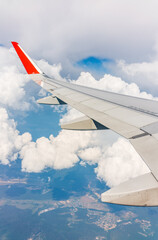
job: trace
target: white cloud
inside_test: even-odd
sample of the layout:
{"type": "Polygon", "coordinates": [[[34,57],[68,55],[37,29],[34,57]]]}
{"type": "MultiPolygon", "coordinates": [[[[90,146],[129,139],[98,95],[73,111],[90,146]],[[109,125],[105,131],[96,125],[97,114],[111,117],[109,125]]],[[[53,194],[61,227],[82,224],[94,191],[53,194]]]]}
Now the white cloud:
{"type": "Polygon", "coordinates": [[[67,111],[62,117],[60,120],[60,124],[63,124],[75,119],[79,118],[85,115],[83,114],[77,110],[73,108],[72,108],[69,106],[67,106],[67,111]]]}
{"type": "MultiPolygon", "coordinates": [[[[80,157],[82,159],[81,164],[84,162],[88,164],[96,164],[98,165],[95,170],[98,178],[104,180],[110,187],[146,172],[148,169],[142,160],[127,140],[121,138],[117,140],[118,137],[115,133],[113,138],[112,135],[109,131],[96,131],[92,132],[90,131],[86,132],[62,130],[56,138],[51,135],[49,139],[43,137],[34,142],[30,142],[21,149],[20,154],[22,161],[22,170],[30,172],[39,172],[48,167],[56,169],[60,169],[72,167],[76,163],[78,162],[80,157]],[[113,143],[113,146],[109,145],[113,143]]],[[[101,79],[97,81],[90,73],[82,73],[76,82],[77,84],[88,85],[92,87],[97,87],[104,90],[112,90],[116,92],[125,93],[140,97],[153,98],[150,94],[140,92],[139,87],[135,84],[129,84],[118,78],[110,75],[106,75],[101,79]]],[[[81,116],[81,113],[69,107],[68,106],[68,111],[63,117],[60,122],[63,123],[81,116]]]]}
{"type": "MultiPolygon", "coordinates": [[[[0,60],[1,58],[0,65],[0,162],[3,164],[8,164],[12,161],[17,159],[19,150],[21,149],[23,145],[27,144],[31,140],[31,136],[28,132],[21,135],[16,128],[16,124],[13,119],[9,119],[8,114],[6,109],[8,108],[11,110],[22,110],[20,111],[28,110],[30,106],[27,98],[26,97],[24,87],[29,80],[24,74],[20,74],[18,69],[16,65],[17,63],[17,57],[13,51],[4,47],[0,47],[0,60]]],[[[18,67],[21,68],[21,65],[18,67]]]]}
{"type": "Polygon", "coordinates": [[[124,81],[119,77],[116,77],[109,74],[105,74],[104,77],[98,80],[97,80],[88,72],[82,72],[78,79],[75,81],[71,81],[74,83],[86,86],[89,86],[103,90],[115,92],[122,94],[125,94],[138,97],[150,99],[154,99],[152,95],[145,92],[141,92],[138,86],[134,83],[128,83],[124,81]]]}
{"type": "Polygon", "coordinates": [[[126,140],[122,138],[119,138],[113,145],[108,147],[109,148],[102,149],[102,152],[100,160],[98,163],[98,167],[95,169],[95,173],[96,171],[98,177],[104,180],[108,186],[112,187],[132,178],[150,171],[146,165],[140,157],[136,152],[130,143],[126,140]]]}
{"type": "Polygon", "coordinates": [[[29,108],[29,103],[23,100],[25,97],[25,91],[23,87],[27,82],[28,81],[25,77],[24,75],[17,73],[14,67],[7,67],[3,70],[5,71],[0,71],[0,82],[1,80],[0,89],[0,103],[9,107],[16,109],[24,110],[28,110],[29,108]]]}
{"type": "MultiPolygon", "coordinates": [[[[9,49],[4,47],[0,47],[0,60],[1,58],[0,65],[0,106],[16,110],[20,110],[24,111],[29,110],[36,104],[34,98],[30,93],[29,89],[25,90],[27,86],[26,84],[30,81],[30,77],[25,73],[25,70],[20,61],[14,49],[13,48],[9,49]]],[[[60,75],[61,68],[61,64],[53,65],[49,65],[46,61],[42,60],[38,61],[37,60],[37,64],[45,71],[51,76],[57,79],[63,79],[60,75]]],[[[37,94],[35,91],[37,91],[38,87],[33,87],[36,85],[30,84],[32,93],[31,94],[33,93],[37,94]]],[[[45,91],[39,88],[39,92],[38,95],[43,97],[46,93],[45,91]]]]}
{"type": "Polygon", "coordinates": [[[91,137],[91,133],[89,132],[83,133],[85,132],[75,132],[62,130],[57,137],[53,137],[53,135],[51,135],[49,139],[48,139],[44,137],[40,138],[35,142],[31,142],[23,147],[20,153],[20,155],[22,159],[22,169],[23,171],[32,172],[39,172],[48,167],[53,167],[51,168],[58,169],[69,168],[79,161],[79,159],[77,153],[79,150],[89,146],[92,142],[91,137]]]}
{"type": "Polygon", "coordinates": [[[133,76],[140,73],[141,74],[148,75],[152,75],[153,78],[154,74],[156,75],[154,76],[158,76],[158,61],[151,62],[147,62],[135,63],[128,64],[124,61],[120,61],[119,64],[123,71],[128,74],[132,76],[133,76]]]}
{"type": "Polygon", "coordinates": [[[61,73],[62,68],[61,64],[55,64],[51,65],[46,61],[42,59],[43,60],[36,61],[37,64],[40,68],[44,72],[49,76],[56,79],[57,80],[64,80],[61,76],[60,71],[61,73]]]}
{"type": "Polygon", "coordinates": [[[129,79],[129,81],[133,81],[139,85],[140,86],[144,88],[146,87],[152,91],[156,88],[157,90],[158,84],[158,80],[157,82],[158,76],[158,61],[156,60],[148,62],[144,62],[130,63],[130,64],[124,61],[125,60],[121,60],[119,61],[118,62],[118,67],[121,72],[122,73],[123,73],[125,78],[129,79]]]}
{"type": "MultiPolygon", "coordinates": [[[[102,155],[101,146],[93,146],[95,147],[90,147],[79,151],[78,154],[81,159],[91,165],[92,164],[98,163],[100,160],[102,155]]],[[[93,138],[93,133],[92,136],[93,138]]]]}
{"type": "MultiPolygon", "coordinates": [[[[0,160],[2,164],[7,164],[16,159],[19,153],[22,160],[22,170],[30,172],[39,172],[48,167],[56,169],[60,169],[72,167],[78,162],[80,157],[85,162],[89,164],[98,164],[96,170],[97,176],[107,182],[108,186],[113,186],[123,181],[140,174],[146,171],[142,161],[134,151],[130,144],[126,141],[122,139],[115,142],[112,147],[108,144],[114,141],[108,132],[80,132],[66,131],[62,130],[56,138],[51,135],[49,139],[44,137],[37,139],[36,142],[31,141],[31,135],[27,133],[21,135],[16,128],[15,120],[10,120],[5,109],[1,107],[0,130],[1,134],[0,153],[0,160]],[[122,166],[121,171],[119,171],[120,166],[122,166]]],[[[3,54],[8,54],[9,59],[9,65],[1,64],[0,69],[0,76],[3,82],[0,87],[1,96],[0,97],[0,103],[16,109],[27,109],[28,104],[21,100],[25,98],[25,92],[24,87],[27,81],[23,74],[19,74],[18,70],[13,63],[14,57],[12,54],[12,50],[7,50],[4,48],[0,48],[3,54]]],[[[91,74],[82,72],[77,81],[71,81],[78,84],[86,85],[104,90],[108,90],[140,97],[152,98],[151,95],[140,91],[139,87],[135,84],[129,84],[125,82],[120,78],[107,74],[102,78],[97,81],[91,74]]],[[[60,78],[61,65],[50,66],[47,62],[42,60],[38,62],[47,73],[56,78],[60,78]]],[[[68,108],[68,112],[62,118],[61,123],[71,120],[82,115],[74,109],[68,108]]]]}
{"type": "Polygon", "coordinates": [[[125,139],[120,139],[110,146],[111,139],[109,139],[111,134],[107,131],[97,132],[68,131],[62,130],[57,137],[50,136],[49,139],[44,137],[40,138],[35,142],[31,141],[31,134],[29,133],[20,134],[16,128],[16,124],[14,120],[8,118],[7,112],[4,108],[0,108],[0,130],[1,134],[0,143],[0,160],[2,164],[8,164],[12,161],[16,160],[19,154],[22,161],[22,170],[28,172],[39,172],[48,167],[56,169],[70,168],[78,162],[80,157],[86,164],[98,164],[95,170],[97,174],[97,177],[107,182],[110,187],[136,176],[149,170],[148,169],[131,145],[125,139]]]}
{"type": "Polygon", "coordinates": [[[18,155],[19,150],[26,144],[31,141],[31,136],[29,133],[25,133],[21,135],[19,135],[19,131],[16,128],[16,124],[14,120],[13,119],[9,119],[8,116],[6,109],[2,108],[0,108],[0,162],[3,164],[9,164],[10,162],[11,161],[16,160],[18,155]]]}
{"type": "Polygon", "coordinates": [[[131,59],[138,60],[147,58],[153,54],[153,48],[158,32],[157,26],[158,20],[157,7],[158,9],[158,2],[154,0],[147,1],[139,0],[128,1],[124,0],[116,1],[117,0],[106,1],[82,0],[78,1],[68,0],[53,1],[47,0],[46,1],[38,0],[23,2],[25,1],[16,0],[12,2],[10,0],[0,1],[0,15],[1,43],[9,45],[10,40],[16,40],[23,44],[25,49],[30,49],[34,56],[51,60],[61,61],[68,58],[75,61],[88,56],[109,57],[115,59],[131,59]]]}
{"type": "Polygon", "coordinates": [[[17,65],[17,58],[15,57],[15,53],[10,49],[8,49],[4,47],[0,47],[0,60],[1,58],[0,65],[0,104],[14,109],[27,110],[29,109],[29,103],[26,99],[24,87],[29,80],[29,78],[25,75],[21,73],[19,73],[19,71],[17,67],[19,63],[17,65]]]}

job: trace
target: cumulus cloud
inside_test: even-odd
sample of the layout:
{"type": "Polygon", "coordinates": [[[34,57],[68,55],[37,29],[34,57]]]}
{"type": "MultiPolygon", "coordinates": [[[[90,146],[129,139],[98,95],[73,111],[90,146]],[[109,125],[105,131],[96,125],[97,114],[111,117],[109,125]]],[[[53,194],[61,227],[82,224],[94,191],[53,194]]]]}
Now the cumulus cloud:
{"type": "Polygon", "coordinates": [[[51,65],[46,61],[42,59],[43,60],[40,60],[36,61],[37,65],[41,68],[43,72],[47,73],[47,75],[51,77],[56,79],[57,80],[64,80],[61,76],[60,71],[61,73],[62,67],[60,63],[59,64],[55,64],[51,65]]]}
{"type": "Polygon", "coordinates": [[[77,110],[73,108],[72,108],[69,106],[65,107],[67,108],[67,112],[63,115],[62,114],[62,118],[60,120],[60,124],[63,124],[73,120],[84,116],[84,114],[83,114],[77,110]]]}
{"type": "MultiPolygon", "coordinates": [[[[10,110],[21,110],[19,111],[29,110],[30,105],[27,99],[26,101],[26,96],[24,88],[26,84],[29,80],[24,74],[20,74],[18,69],[16,65],[17,63],[17,57],[15,57],[15,52],[13,52],[13,49],[8,49],[4,47],[0,47],[0,60],[1,58],[0,65],[0,162],[3,164],[8,164],[12,161],[17,159],[19,152],[24,145],[31,141],[31,134],[25,133],[21,135],[16,128],[16,124],[14,120],[9,118],[7,111],[8,107],[10,110]]],[[[19,68],[21,71],[21,64],[19,68]]]]}
{"type": "Polygon", "coordinates": [[[119,77],[113,76],[109,74],[105,74],[102,78],[96,81],[96,79],[88,72],[82,72],[79,77],[76,81],[71,81],[74,83],[86,86],[89,86],[103,90],[115,92],[122,94],[124,94],[138,97],[142,98],[153,99],[153,96],[145,91],[141,92],[137,84],[133,83],[128,83],[124,81],[119,77]]]}
{"type": "MultiPolygon", "coordinates": [[[[62,130],[56,138],[52,135],[48,138],[43,137],[36,140],[35,142],[31,140],[31,134],[27,133],[20,135],[19,131],[16,128],[16,124],[14,120],[8,118],[8,114],[4,108],[1,108],[0,129],[1,134],[0,161],[4,164],[8,164],[19,156],[22,160],[22,170],[29,172],[39,172],[49,167],[51,168],[58,169],[68,168],[73,166],[81,160],[88,164],[98,164],[95,170],[99,179],[104,179],[110,187],[136,176],[147,171],[147,169],[137,154],[129,143],[123,139],[116,140],[117,138],[115,134],[115,143],[110,147],[110,143],[114,141],[107,131],[97,132],[77,132],[62,130]],[[121,171],[119,170],[122,165],[121,171]]],[[[12,62],[14,55],[12,55],[12,50],[7,51],[5,48],[1,48],[3,54],[4,50],[10,57],[10,62],[8,67],[1,65],[0,68],[0,76],[4,82],[0,88],[2,94],[0,98],[0,103],[15,109],[21,109],[21,105],[27,110],[27,103],[22,102],[23,97],[25,100],[25,92],[24,87],[27,81],[23,74],[19,74],[18,70],[12,62]],[[14,81],[10,83],[10,79],[14,79],[14,81]]],[[[103,78],[97,80],[89,73],[82,72],[78,79],[70,82],[78,84],[89,86],[100,89],[122,93],[140,97],[145,97],[151,99],[152,95],[140,91],[139,87],[135,84],[129,84],[123,81],[121,78],[115,77],[109,74],[105,74],[103,78]]],[[[61,79],[60,73],[61,69],[61,64],[52,66],[43,60],[42,60],[37,63],[45,72],[56,78],[61,79]]],[[[69,107],[68,106],[68,111],[62,118],[60,122],[63,123],[81,116],[81,113],[69,107]]],[[[40,94],[45,95],[42,92],[40,94]]]]}
{"type": "MultiPolygon", "coordinates": [[[[10,107],[14,109],[27,110],[29,109],[29,103],[26,99],[24,87],[29,80],[29,78],[24,74],[20,73],[17,67],[20,63],[17,63],[17,58],[15,57],[15,53],[11,50],[13,49],[8,49],[4,47],[0,47],[0,59],[1,57],[2,61],[0,61],[0,104],[4,106],[10,107]]],[[[19,67],[21,71],[21,64],[19,67]]]]}
{"type": "Polygon", "coordinates": [[[2,108],[0,108],[0,160],[2,164],[9,164],[11,160],[12,161],[17,159],[18,153],[24,145],[31,141],[31,136],[29,133],[25,133],[21,135],[20,135],[18,130],[16,128],[16,124],[14,120],[13,119],[9,119],[6,109],[2,108]]]}
{"type": "MultiPolygon", "coordinates": [[[[1,46],[0,47],[0,83],[1,81],[0,88],[0,106],[2,106],[6,108],[23,111],[30,110],[35,103],[35,100],[33,96],[34,94],[38,94],[40,96],[44,96],[46,95],[46,91],[37,87],[37,89],[34,84],[29,85],[31,86],[31,96],[30,93],[30,89],[28,89],[27,84],[30,80],[30,77],[26,74],[25,70],[20,61],[15,51],[12,47],[9,49],[5,47],[1,46]]],[[[39,66],[44,71],[50,76],[60,80],[63,79],[60,74],[61,69],[61,64],[57,64],[51,65],[47,62],[43,60],[39,60],[41,61],[36,61],[39,66]]]]}
{"type": "MultiPolygon", "coordinates": [[[[30,94],[25,92],[26,85],[30,79],[26,74],[20,73],[25,71],[17,56],[13,48],[9,49],[4,47],[0,47],[0,58],[4,59],[0,63],[0,82],[1,80],[0,89],[0,137],[1,135],[0,144],[0,162],[3,164],[8,164],[12,161],[17,159],[21,150],[25,146],[31,146],[32,142],[31,141],[32,138],[30,133],[25,133],[21,135],[16,128],[16,124],[14,120],[9,118],[7,111],[8,108],[13,114],[14,110],[19,112],[32,109],[31,105],[35,103],[34,98],[28,95],[30,94]]],[[[60,65],[54,65],[52,66],[43,60],[39,62],[39,66],[42,65],[44,70],[46,70],[50,75],[56,78],[61,79],[60,75],[61,67],[60,65]]],[[[37,95],[41,96],[45,95],[45,91],[41,89],[37,95]]],[[[34,88],[34,84],[30,87],[34,88]]],[[[37,143],[41,142],[38,139],[37,143]]],[[[31,91],[35,91],[32,88],[31,91]]],[[[48,138],[46,141],[48,142],[48,138]]],[[[44,141],[43,144],[44,147],[44,141]]]]}
{"type": "MultiPolygon", "coordinates": [[[[39,172],[49,167],[51,168],[58,169],[68,168],[73,166],[82,159],[82,163],[84,162],[91,165],[93,164],[97,164],[95,171],[98,178],[104,180],[110,187],[136,176],[147,171],[148,168],[146,166],[132,147],[126,140],[122,139],[115,141],[111,147],[109,142],[113,142],[117,137],[116,135],[112,141],[109,131],[95,132],[97,131],[91,132],[70,131],[62,130],[57,137],[50,136],[49,139],[44,137],[37,139],[36,142],[31,141],[31,134],[27,133],[20,135],[19,131],[16,129],[16,125],[14,120],[8,118],[8,114],[4,108],[0,108],[0,129],[1,135],[0,160],[2,164],[8,164],[19,156],[22,160],[22,170],[28,172],[39,172]]],[[[99,82],[98,86],[102,89],[109,90],[111,85],[108,86],[109,78],[113,84],[115,91],[124,91],[128,90],[128,94],[131,90],[131,94],[136,95],[135,87],[125,83],[121,80],[108,75],[98,81],[97,81],[88,73],[82,73],[76,83],[84,84],[96,87],[97,82],[99,82]],[[88,74],[88,81],[84,82],[88,74]],[[114,84],[116,80],[118,84],[114,84]]],[[[80,113],[72,108],[68,107],[68,111],[63,117],[61,121],[62,122],[68,121],[80,116],[80,113]]],[[[140,91],[137,91],[137,96],[141,95],[140,91]]]]}
{"type": "Polygon", "coordinates": [[[3,70],[5,71],[0,71],[0,82],[1,80],[0,89],[0,93],[1,91],[0,98],[0,103],[7,106],[15,109],[28,110],[29,108],[29,103],[23,100],[25,96],[25,93],[24,86],[28,80],[21,74],[17,73],[15,68],[13,67],[7,67],[3,70]]]}
{"type": "Polygon", "coordinates": [[[141,158],[136,152],[130,143],[126,140],[122,138],[119,138],[113,145],[102,149],[102,153],[100,155],[100,159],[98,163],[98,165],[95,169],[95,173],[96,172],[98,177],[105,181],[108,186],[112,187],[139,175],[140,175],[150,171],[149,170],[145,163],[143,162],[141,158]]]}
{"type": "Polygon", "coordinates": [[[87,162],[87,163],[91,165],[99,162],[101,158],[102,153],[100,143],[99,146],[90,147],[85,149],[80,150],[78,153],[79,157],[83,160],[87,162]]]}
{"type": "MultiPolygon", "coordinates": [[[[48,138],[43,137],[34,142],[30,141],[20,149],[20,156],[22,160],[22,170],[29,172],[39,172],[48,167],[56,169],[60,169],[72,167],[81,159],[81,164],[97,164],[95,171],[99,179],[106,181],[107,185],[111,187],[116,185],[133,177],[135,177],[148,171],[149,170],[128,141],[122,138],[118,139],[118,135],[114,135],[113,140],[111,137],[111,133],[108,131],[90,131],[86,132],[78,131],[72,131],[62,130],[56,138],[52,135],[48,138]]],[[[95,87],[106,90],[112,90],[116,92],[124,93],[140,97],[153,98],[150,94],[140,92],[139,87],[135,84],[128,84],[119,78],[106,74],[104,77],[97,81],[90,73],[82,73],[75,83],[95,87]]],[[[68,107],[66,112],[60,121],[62,123],[66,122],[81,116],[81,113],[72,108],[68,107]]]]}
{"type": "Polygon", "coordinates": [[[40,138],[35,142],[31,142],[23,147],[20,153],[21,158],[23,159],[22,162],[22,169],[23,171],[32,172],[39,172],[48,167],[55,168],[53,169],[58,169],[69,168],[79,161],[78,155],[77,153],[79,150],[89,146],[91,144],[92,144],[93,139],[91,139],[91,133],[89,132],[83,133],[85,132],[78,132],[66,131],[62,130],[57,137],[53,137],[53,135],[51,135],[48,139],[44,137],[40,138]]]}

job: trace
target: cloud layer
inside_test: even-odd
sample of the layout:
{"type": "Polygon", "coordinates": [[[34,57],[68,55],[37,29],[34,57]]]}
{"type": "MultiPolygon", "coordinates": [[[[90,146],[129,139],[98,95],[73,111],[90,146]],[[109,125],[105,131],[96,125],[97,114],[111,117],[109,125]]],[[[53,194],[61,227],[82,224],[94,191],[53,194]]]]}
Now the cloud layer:
{"type": "MultiPolygon", "coordinates": [[[[8,164],[17,159],[18,155],[22,160],[22,170],[28,172],[39,172],[47,168],[62,169],[72,167],[81,160],[86,164],[95,164],[95,171],[98,178],[104,180],[110,187],[143,173],[149,170],[132,147],[126,140],[118,138],[116,134],[112,135],[109,131],[89,132],[67,131],[62,129],[56,138],[51,134],[49,138],[43,137],[33,141],[30,133],[20,134],[16,128],[16,124],[13,119],[9,119],[8,114],[6,109],[11,109],[28,110],[30,100],[25,103],[25,99],[30,99],[24,88],[29,80],[25,78],[24,74],[20,74],[13,62],[15,61],[14,53],[11,51],[1,46],[0,50],[3,55],[8,57],[8,65],[6,64],[7,60],[5,57],[4,59],[4,63],[0,65],[0,74],[2,81],[0,88],[1,95],[0,100],[0,131],[1,135],[0,154],[0,160],[2,164],[8,164]]],[[[125,82],[120,78],[113,76],[109,74],[105,74],[101,79],[97,80],[89,73],[82,72],[77,80],[71,82],[102,89],[140,97],[153,98],[152,95],[140,91],[139,87],[134,83],[130,84],[125,82]]],[[[61,69],[61,64],[52,66],[43,60],[38,61],[38,63],[45,72],[56,78],[61,79],[60,73],[61,69]]],[[[82,114],[68,107],[67,113],[62,117],[61,122],[65,122],[81,115],[82,114]]]]}
{"type": "MultiPolygon", "coordinates": [[[[51,135],[49,139],[42,137],[35,142],[31,142],[23,147],[20,153],[22,160],[22,170],[30,172],[39,172],[48,167],[51,167],[55,169],[62,169],[71,167],[81,159],[87,164],[98,164],[95,170],[98,178],[104,180],[110,187],[136,176],[144,173],[148,171],[148,169],[142,160],[127,140],[120,138],[114,142],[112,146],[109,144],[113,142],[108,131],[96,132],[83,132],[62,130],[56,138],[51,135]]],[[[119,78],[110,75],[106,75],[98,81],[89,73],[85,73],[83,72],[76,82],[77,84],[88,85],[92,87],[97,87],[103,89],[141,97],[145,97],[151,99],[151,95],[144,92],[141,92],[136,84],[130,84],[126,83],[119,78]]],[[[63,117],[61,122],[65,122],[81,115],[75,110],[68,107],[68,112],[63,117]]],[[[115,136],[115,140],[119,137],[115,136]]]]}
{"type": "Polygon", "coordinates": [[[157,82],[158,76],[158,64],[157,57],[156,59],[146,62],[127,63],[126,61],[122,60],[118,61],[117,68],[118,66],[118,71],[120,74],[121,75],[130,82],[134,82],[142,88],[145,89],[145,88],[148,89],[156,94],[157,93],[158,81],[157,82]]]}
{"type": "Polygon", "coordinates": [[[31,140],[31,134],[29,133],[25,133],[21,135],[20,135],[18,130],[16,128],[16,124],[14,120],[13,119],[9,119],[8,116],[6,109],[2,108],[0,108],[0,160],[2,164],[9,164],[11,160],[12,161],[17,159],[19,151],[21,150],[24,145],[29,143],[31,140]]]}
{"type": "Polygon", "coordinates": [[[158,22],[158,13],[157,15],[158,3],[156,0],[145,1],[141,0],[139,1],[135,0],[131,1],[122,0],[116,1],[115,0],[107,1],[102,0],[98,1],[85,0],[76,1],[70,0],[50,1],[34,0],[34,3],[30,0],[26,2],[18,0],[12,1],[6,0],[0,2],[0,15],[1,43],[7,46],[9,46],[11,40],[19,41],[24,47],[24,49],[32,51],[32,56],[46,59],[50,61],[58,62],[63,61],[68,68],[71,60],[74,62],[90,56],[105,57],[115,59],[124,59],[128,61],[138,61],[147,60],[153,55],[156,48],[158,32],[157,26],[158,22]]]}

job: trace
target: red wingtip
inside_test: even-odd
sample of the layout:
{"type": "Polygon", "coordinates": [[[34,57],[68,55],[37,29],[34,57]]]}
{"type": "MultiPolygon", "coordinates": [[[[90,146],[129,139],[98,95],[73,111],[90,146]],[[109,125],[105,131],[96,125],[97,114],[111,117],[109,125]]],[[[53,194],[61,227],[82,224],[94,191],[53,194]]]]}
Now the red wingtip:
{"type": "Polygon", "coordinates": [[[19,43],[13,41],[11,42],[14,48],[16,48],[16,47],[18,44],[19,43]]]}
{"type": "Polygon", "coordinates": [[[12,45],[15,46],[13,45],[18,45],[18,43],[13,41],[11,41],[12,45]]]}
{"type": "Polygon", "coordinates": [[[13,41],[11,42],[17,53],[20,59],[28,74],[37,74],[41,73],[37,70],[37,68],[30,58],[27,55],[22,49],[17,42],[13,42],[13,41]]]}

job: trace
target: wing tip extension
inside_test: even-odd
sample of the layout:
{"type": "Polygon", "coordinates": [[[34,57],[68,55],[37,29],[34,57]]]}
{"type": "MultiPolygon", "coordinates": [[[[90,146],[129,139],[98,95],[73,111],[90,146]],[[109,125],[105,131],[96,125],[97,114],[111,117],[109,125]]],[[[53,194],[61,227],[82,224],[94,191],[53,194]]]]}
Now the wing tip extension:
{"type": "Polygon", "coordinates": [[[20,44],[14,41],[11,41],[12,44],[14,48],[22,63],[25,69],[28,74],[42,74],[42,72],[37,66],[25,52],[19,45],[20,44]]]}

